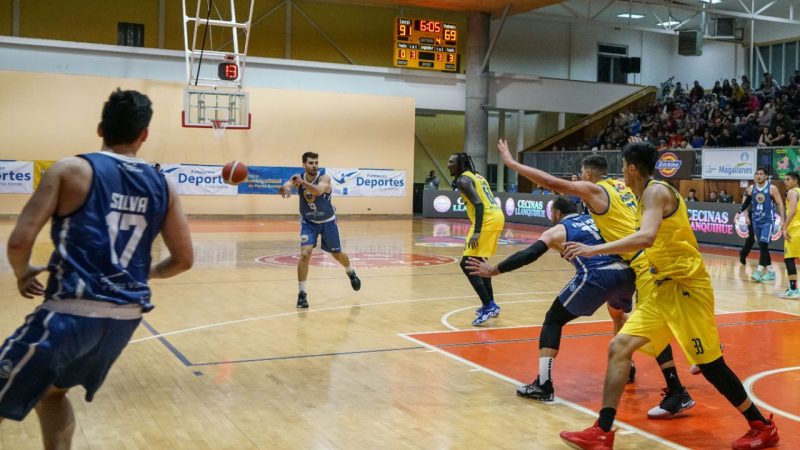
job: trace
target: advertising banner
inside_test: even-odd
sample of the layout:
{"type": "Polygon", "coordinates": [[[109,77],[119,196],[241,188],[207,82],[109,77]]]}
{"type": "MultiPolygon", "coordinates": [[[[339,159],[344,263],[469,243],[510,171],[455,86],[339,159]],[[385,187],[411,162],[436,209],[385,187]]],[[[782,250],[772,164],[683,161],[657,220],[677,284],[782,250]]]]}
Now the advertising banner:
{"type": "Polygon", "coordinates": [[[326,168],[326,173],[331,175],[334,195],[351,197],[360,196],[394,196],[401,197],[406,195],[406,172],[402,170],[378,169],[352,169],[326,168]]]}
{"type": "Polygon", "coordinates": [[[772,155],[773,177],[774,180],[783,179],[788,172],[800,170],[800,148],[782,148],[780,149],[773,149],[772,155]]]}
{"type": "Polygon", "coordinates": [[[172,164],[163,164],[160,171],[170,180],[175,184],[178,195],[237,195],[237,186],[225,184],[221,176],[221,172],[222,166],[196,165],[172,164]]]}
{"type": "Polygon", "coordinates": [[[695,164],[695,152],[691,150],[690,151],[682,150],[668,150],[659,152],[659,158],[656,164],[655,178],[660,179],[691,179],[693,168],[695,164]]]}
{"type": "Polygon", "coordinates": [[[34,191],[33,184],[33,175],[34,163],[30,161],[16,161],[0,160],[0,193],[31,193],[34,191]]]}
{"type": "Polygon", "coordinates": [[[287,181],[294,175],[303,173],[303,169],[299,167],[278,167],[248,166],[248,177],[245,181],[238,185],[238,194],[277,194],[280,186],[287,181]]]}
{"type": "MultiPolygon", "coordinates": [[[[737,247],[742,245],[749,231],[744,215],[738,215],[739,205],[723,203],[691,202],[688,206],[689,219],[698,241],[702,243],[720,244],[737,247]]],[[[529,194],[500,192],[496,194],[496,202],[502,205],[507,223],[524,223],[545,226],[551,226],[550,219],[547,215],[548,206],[557,197],[553,195],[542,196],[529,194]]],[[[465,205],[459,194],[452,191],[423,191],[423,216],[435,218],[467,218],[465,205]]],[[[776,213],[770,250],[783,250],[783,240],[780,234],[780,220],[776,213]]]]}
{"type": "Polygon", "coordinates": [[[735,180],[752,179],[757,168],[757,154],[755,148],[750,148],[728,149],[722,148],[716,149],[704,148],[702,151],[702,179],[726,179],[735,180]]]}
{"type": "Polygon", "coordinates": [[[34,190],[37,189],[40,181],[45,172],[57,161],[54,160],[34,160],[33,178],[33,186],[34,190]]]}

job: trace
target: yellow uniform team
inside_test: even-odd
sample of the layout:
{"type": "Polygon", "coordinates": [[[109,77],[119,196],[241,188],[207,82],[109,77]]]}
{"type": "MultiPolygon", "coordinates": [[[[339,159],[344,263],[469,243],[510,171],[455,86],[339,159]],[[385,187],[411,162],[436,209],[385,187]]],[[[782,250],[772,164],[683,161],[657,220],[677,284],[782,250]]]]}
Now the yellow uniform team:
{"type": "MultiPolygon", "coordinates": [[[[499,237],[504,227],[504,215],[501,209],[494,201],[494,196],[488,183],[484,177],[466,170],[462,175],[472,180],[476,188],[477,193],[484,210],[480,234],[476,248],[466,247],[463,256],[489,257],[496,254],[499,237]]],[[[469,242],[475,231],[475,206],[462,191],[461,195],[464,200],[468,217],[471,222],[471,226],[466,241],[469,242]]]]}

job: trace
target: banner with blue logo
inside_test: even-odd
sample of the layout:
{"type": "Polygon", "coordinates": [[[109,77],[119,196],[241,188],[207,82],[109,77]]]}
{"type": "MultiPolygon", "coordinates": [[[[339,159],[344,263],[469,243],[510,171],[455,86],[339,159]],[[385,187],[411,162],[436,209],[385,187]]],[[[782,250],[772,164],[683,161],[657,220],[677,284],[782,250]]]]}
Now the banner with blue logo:
{"type": "Polygon", "coordinates": [[[176,187],[176,192],[180,195],[237,195],[237,186],[225,184],[221,175],[222,166],[200,165],[172,164],[161,164],[161,171],[167,179],[172,181],[176,187]]]}
{"type": "Polygon", "coordinates": [[[277,167],[255,166],[248,166],[248,178],[238,186],[238,194],[277,194],[280,186],[287,181],[294,175],[301,175],[305,171],[300,167],[277,167]]]}
{"type": "Polygon", "coordinates": [[[755,148],[704,148],[702,151],[702,179],[722,179],[739,180],[752,179],[755,174],[757,166],[757,153],[755,148]]]}
{"type": "Polygon", "coordinates": [[[30,161],[14,161],[2,160],[0,163],[0,193],[32,193],[34,190],[33,184],[34,174],[34,162],[30,161]]]}
{"type": "Polygon", "coordinates": [[[405,196],[406,190],[406,172],[402,170],[380,169],[350,169],[326,168],[327,173],[331,176],[334,195],[351,197],[360,196],[405,196]]]}

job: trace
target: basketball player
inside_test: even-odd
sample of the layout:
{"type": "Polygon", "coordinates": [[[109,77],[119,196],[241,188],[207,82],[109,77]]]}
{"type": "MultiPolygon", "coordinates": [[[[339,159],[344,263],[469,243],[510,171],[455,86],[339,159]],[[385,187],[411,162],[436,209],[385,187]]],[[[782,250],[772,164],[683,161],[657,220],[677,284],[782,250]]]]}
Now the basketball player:
{"type": "MultiPolygon", "coordinates": [[[[539,346],[539,374],[532,383],[518,388],[517,395],[542,401],[553,401],[554,390],[551,374],[554,360],[559,351],[562,330],[565,325],[578,317],[592,315],[603,303],[607,302],[608,310],[614,322],[615,334],[623,326],[625,313],[631,312],[633,294],[635,290],[635,273],[618,255],[598,255],[588,258],[576,258],[571,261],[576,269],[576,274],[555,299],[547,313],[540,333],[539,346]]],[[[551,215],[554,226],[545,231],[535,243],[528,248],[510,256],[495,266],[491,266],[488,262],[471,258],[466,262],[471,274],[489,277],[512,271],[534,262],[551,248],[561,253],[565,241],[583,242],[592,245],[604,243],[590,215],[578,214],[578,207],[571,197],[560,196],[551,205],[551,215]]]]}
{"type": "Polygon", "coordinates": [[[767,420],[749,398],[741,382],[723,359],[714,313],[714,292],[689,221],[686,203],[678,192],[668,184],[652,179],[658,157],[657,149],[650,143],[637,142],[626,145],[623,150],[623,172],[626,183],[640,199],[637,211],[640,227],[635,233],[618,240],[595,246],[574,242],[566,242],[564,256],[568,259],[602,254],[632,252],[646,249],[645,256],[655,280],[652,298],[640,303],[611,342],[600,417],[594,426],[579,432],[563,432],[559,435],[568,444],[581,449],[613,449],[614,433],[611,429],[625,382],[625,378],[632,353],[649,342],[654,348],[663,348],[674,336],[689,361],[699,366],[704,377],[733,405],[743,414],[751,429],[731,445],[735,449],[761,449],[776,445],[779,440],[777,428],[771,418],[767,420]]]}
{"type": "Polygon", "coordinates": [[[448,161],[449,174],[454,177],[453,186],[457,188],[465,203],[468,216],[471,222],[471,227],[467,236],[465,248],[460,265],[469,282],[481,300],[482,306],[476,310],[476,317],[473,322],[472,326],[478,326],[499,315],[501,309],[494,301],[491,279],[475,275],[471,275],[466,264],[469,256],[485,260],[494,255],[496,251],[499,237],[504,227],[504,215],[500,208],[494,201],[494,196],[487,181],[479,174],[475,170],[472,159],[464,152],[451,155],[448,161]]]}
{"type": "Polygon", "coordinates": [[[784,238],[784,260],[788,276],[789,287],[783,295],[788,298],[800,298],[800,291],[797,287],[797,271],[794,259],[800,256],[800,218],[797,213],[798,199],[800,196],[800,173],[793,171],[786,174],[784,181],[787,190],[786,207],[786,221],[783,225],[782,230],[784,238]]]}
{"type": "Polygon", "coordinates": [[[297,189],[299,200],[301,230],[300,235],[301,250],[297,268],[299,290],[296,307],[306,309],[309,305],[307,300],[306,283],[310,258],[320,236],[322,250],[329,253],[344,267],[353,290],[358,291],[361,286],[361,282],[355,271],[351,266],[349,258],[341,249],[339,231],[336,219],[335,210],[331,200],[332,190],[330,175],[319,173],[318,154],[313,152],[305,152],[302,156],[304,173],[292,176],[279,190],[283,198],[289,198],[293,187],[297,189]]]}
{"type": "MultiPolygon", "coordinates": [[[[635,233],[636,227],[636,199],[631,190],[622,183],[608,177],[608,162],[600,155],[591,155],[582,160],[581,181],[566,181],[535,168],[526,166],[516,161],[511,155],[505,140],[501,139],[498,144],[499,153],[506,166],[538,184],[563,193],[580,197],[588,209],[601,235],[607,243],[635,233]]],[[[648,417],[652,419],[670,419],[681,415],[696,404],[682,384],[674,364],[671,346],[667,343],[664,347],[657,349],[645,348],[645,353],[655,356],[666,382],[667,386],[664,397],[659,404],[648,411],[648,417]]],[[[644,303],[651,297],[654,286],[653,277],[649,270],[649,266],[641,252],[631,251],[620,253],[621,258],[628,262],[636,274],[637,305],[644,303]]],[[[628,382],[633,382],[635,377],[635,366],[630,366],[628,382]]]]}
{"type": "Polygon", "coordinates": [[[777,207],[782,224],[785,220],[784,209],[780,193],[777,188],[768,181],[765,168],[758,168],[755,175],[755,184],[748,187],[740,212],[750,207],[752,211],[750,215],[754,238],[759,245],[760,253],[759,264],[751,277],[753,281],[758,282],[775,280],[775,272],[771,265],[771,257],[769,251],[769,244],[772,236],[774,209],[777,207]],[[766,274],[762,273],[766,267],[766,274]]]}
{"type": "Polygon", "coordinates": [[[147,279],[172,277],[190,268],[193,261],[193,250],[188,226],[175,191],[153,167],[135,156],[147,137],[152,112],[150,100],[138,91],[114,91],[104,105],[97,133],[103,140],[102,151],[59,160],[45,173],[37,190],[24,207],[8,240],[8,258],[17,279],[18,291],[25,298],[44,295],[44,301],[4,343],[0,351],[0,419],[23,420],[33,407],[39,417],[45,448],[69,449],[75,428],[74,412],[66,395],[70,388],[81,384],[86,390],[86,400],[90,402],[145,313],[154,308],[147,279]],[[30,258],[36,237],[48,220],[52,220],[51,237],[56,248],[47,267],[49,278],[46,288],[36,278],[46,268],[30,265],[30,258]],[[151,267],[151,244],[160,232],[171,255],[151,267]]]}

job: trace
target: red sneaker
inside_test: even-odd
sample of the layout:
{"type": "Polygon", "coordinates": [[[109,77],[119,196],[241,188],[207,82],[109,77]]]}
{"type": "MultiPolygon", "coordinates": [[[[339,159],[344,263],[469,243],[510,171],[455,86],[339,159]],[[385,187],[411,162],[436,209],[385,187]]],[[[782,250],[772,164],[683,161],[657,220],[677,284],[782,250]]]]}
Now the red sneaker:
{"type": "Polygon", "coordinates": [[[596,421],[593,426],[582,431],[573,432],[563,431],[560,434],[561,439],[568,445],[573,448],[584,450],[612,450],[614,442],[615,430],[606,432],[601,429],[596,421]]]}
{"type": "Polygon", "coordinates": [[[749,421],[750,429],[746,434],[732,443],[733,450],[752,450],[763,449],[777,446],[779,439],[778,430],[773,420],[772,413],[769,417],[769,425],[759,421],[749,421]]]}

